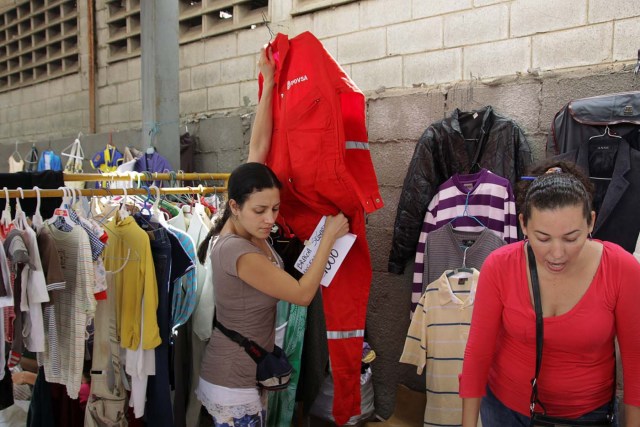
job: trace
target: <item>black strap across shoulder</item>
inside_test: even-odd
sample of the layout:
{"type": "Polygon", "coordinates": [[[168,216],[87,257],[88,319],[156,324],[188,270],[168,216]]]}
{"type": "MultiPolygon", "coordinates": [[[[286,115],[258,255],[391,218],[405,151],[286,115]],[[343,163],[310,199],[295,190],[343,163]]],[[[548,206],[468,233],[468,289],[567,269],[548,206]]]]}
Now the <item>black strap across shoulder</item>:
{"type": "Polygon", "coordinates": [[[541,402],[539,402],[537,394],[538,393],[537,380],[541,368],[542,358],[544,327],[539,282],[535,257],[531,246],[527,244],[527,252],[529,264],[529,268],[531,279],[535,313],[536,317],[536,365],[534,378],[532,380],[532,389],[530,401],[530,409],[533,414],[536,403],[541,406],[544,412],[547,412],[541,402]]]}
{"type": "MultiPolygon", "coordinates": [[[[538,385],[537,380],[541,367],[543,351],[543,342],[544,328],[540,289],[536,262],[534,253],[530,245],[526,242],[529,267],[536,319],[536,362],[535,377],[531,380],[532,388],[530,403],[530,411],[533,416],[536,404],[542,408],[543,414],[547,414],[544,405],[538,400],[538,385]]],[[[614,382],[611,401],[609,407],[608,419],[613,421],[614,413],[614,406],[616,391],[616,384],[615,380],[616,370],[614,362],[614,382]]],[[[614,361],[615,359],[615,349],[614,351],[614,361]]]]}

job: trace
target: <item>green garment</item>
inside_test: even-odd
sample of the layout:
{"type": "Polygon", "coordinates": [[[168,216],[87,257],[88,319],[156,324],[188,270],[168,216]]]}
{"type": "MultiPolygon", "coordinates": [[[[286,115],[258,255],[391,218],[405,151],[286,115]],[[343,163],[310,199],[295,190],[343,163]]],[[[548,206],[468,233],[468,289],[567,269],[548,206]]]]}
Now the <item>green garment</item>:
{"type": "Polygon", "coordinates": [[[291,426],[293,416],[297,386],[300,374],[301,358],[306,324],[307,308],[300,306],[291,304],[281,301],[278,305],[277,325],[283,325],[285,316],[288,314],[288,322],[286,328],[283,348],[293,369],[289,386],[286,390],[275,392],[270,392],[268,398],[267,427],[287,427],[291,426]]]}

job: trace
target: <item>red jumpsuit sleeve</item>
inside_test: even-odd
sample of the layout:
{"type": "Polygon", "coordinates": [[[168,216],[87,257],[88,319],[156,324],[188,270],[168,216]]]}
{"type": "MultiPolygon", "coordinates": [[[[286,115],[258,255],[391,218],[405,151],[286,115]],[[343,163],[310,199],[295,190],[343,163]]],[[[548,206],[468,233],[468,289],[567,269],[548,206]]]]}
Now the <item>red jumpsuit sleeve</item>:
{"type": "Polygon", "coordinates": [[[619,286],[615,309],[615,319],[617,336],[619,343],[624,375],[624,403],[629,405],[640,406],[640,358],[640,312],[638,308],[638,300],[640,293],[640,265],[631,254],[626,253],[622,248],[617,248],[620,252],[618,273],[619,277],[617,281],[619,286]]]}
{"type": "Polygon", "coordinates": [[[501,296],[502,277],[510,277],[510,272],[504,271],[505,262],[500,252],[489,255],[483,265],[480,275],[475,299],[470,332],[465,351],[459,391],[460,397],[465,398],[484,397],[490,367],[493,361],[497,338],[502,328],[502,320],[503,302],[501,296]]]}

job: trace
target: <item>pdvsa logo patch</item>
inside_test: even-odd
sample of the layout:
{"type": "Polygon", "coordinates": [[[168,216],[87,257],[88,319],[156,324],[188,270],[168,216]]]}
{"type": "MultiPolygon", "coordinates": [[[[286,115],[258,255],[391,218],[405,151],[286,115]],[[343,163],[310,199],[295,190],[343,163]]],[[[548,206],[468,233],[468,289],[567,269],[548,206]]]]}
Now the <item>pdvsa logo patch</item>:
{"type": "Polygon", "coordinates": [[[293,86],[297,84],[308,80],[308,79],[307,75],[303,75],[301,76],[300,76],[291,80],[287,81],[287,90],[288,90],[293,86]]]}

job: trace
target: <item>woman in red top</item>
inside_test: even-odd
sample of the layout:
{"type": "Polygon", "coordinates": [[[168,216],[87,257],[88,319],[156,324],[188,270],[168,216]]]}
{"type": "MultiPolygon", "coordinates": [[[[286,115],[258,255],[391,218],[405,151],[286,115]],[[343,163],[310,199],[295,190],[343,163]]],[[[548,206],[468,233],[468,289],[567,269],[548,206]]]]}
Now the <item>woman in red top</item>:
{"type": "Polygon", "coordinates": [[[493,252],[483,264],[460,381],[460,395],[463,399],[463,427],[476,427],[479,413],[484,427],[529,426],[531,381],[535,373],[536,349],[535,317],[526,254],[528,244],[533,250],[538,271],[544,324],[544,339],[542,364],[538,379],[538,399],[545,407],[547,415],[582,420],[600,419],[607,414],[615,383],[614,337],[618,338],[624,370],[624,401],[627,427],[640,426],[640,311],[638,307],[640,264],[617,244],[590,239],[596,216],[592,208],[591,183],[572,164],[558,163],[530,183],[519,203],[519,221],[527,240],[508,245],[493,252]]]}

